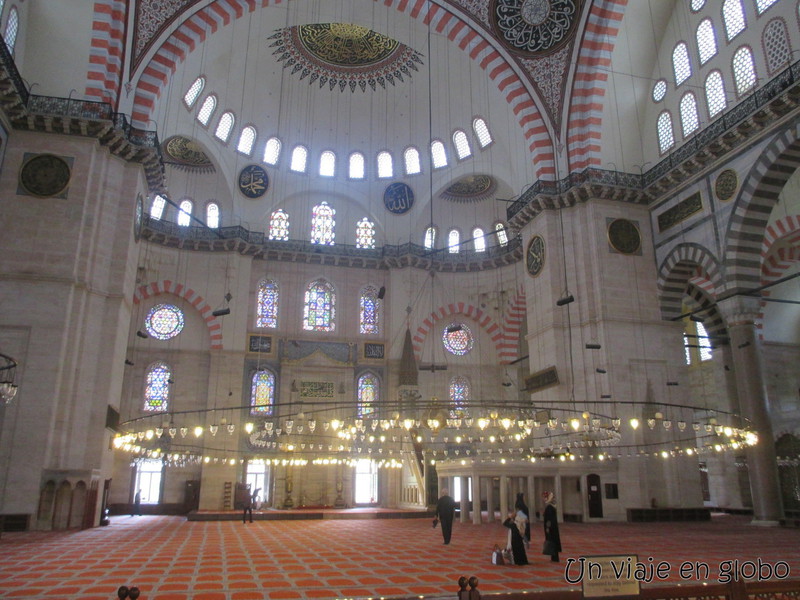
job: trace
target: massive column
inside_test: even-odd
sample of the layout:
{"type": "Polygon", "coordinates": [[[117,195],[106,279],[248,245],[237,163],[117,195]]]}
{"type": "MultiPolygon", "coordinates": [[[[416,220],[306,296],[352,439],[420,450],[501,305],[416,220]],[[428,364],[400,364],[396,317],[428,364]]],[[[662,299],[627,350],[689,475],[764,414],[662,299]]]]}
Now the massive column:
{"type": "Polygon", "coordinates": [[[460,487],[460,522],[465,523],[468,521],[468,505],[469,507],[468,478],[466,475],[462,475],[459,479],[460,487]]]}

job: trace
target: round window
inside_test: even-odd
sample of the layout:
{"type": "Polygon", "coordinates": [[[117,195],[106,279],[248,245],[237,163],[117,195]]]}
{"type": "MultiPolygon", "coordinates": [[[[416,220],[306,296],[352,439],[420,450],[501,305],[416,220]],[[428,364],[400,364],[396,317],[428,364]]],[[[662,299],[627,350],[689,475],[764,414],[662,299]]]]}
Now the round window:
{"type": "Polygon", "coordinates": [[[654,102],[659,102],[664,99],[667,91],[667,85],[666,80],[660,78],[654,85],[652,93],[652,98],[654,102]]]}
{"type": "Polygon", "coordinates": [[[466,354],[472,349],[474,341],[473,336],[469,328],[464,323],[450,323],[444,330],[442,339],[445,349],[452,354],[462,356],[466,354]]]}
{"type": "Polygon", "coordinates": [[[158,304],[150,310],[145,320],[145,326],[149,334],[153,337],[160,340],[167,340],[176,336],[181,332],[184,326],[184,316],[182,310],[175,306],[170,304],[158,304]]]}

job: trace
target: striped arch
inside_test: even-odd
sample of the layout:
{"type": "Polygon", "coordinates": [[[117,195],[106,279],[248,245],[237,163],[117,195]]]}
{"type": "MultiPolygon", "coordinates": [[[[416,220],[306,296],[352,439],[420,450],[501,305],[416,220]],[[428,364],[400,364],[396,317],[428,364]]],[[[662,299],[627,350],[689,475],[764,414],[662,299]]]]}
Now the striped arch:
{"type": "Polygon", "coordinates": [[[603,104],[614,45],[628,0],[599,0],[592,4],[577,59],[577,65],[572,85],[566,134],[570,172],[574,172],[593,166],[601,165],[600,157],[603,104]]]}
{"type": "Polygon", "coordinates": [[[497,344],[499,359],[502,364],[507,364],[517,359],[519,354],[519,342],[523,324],[526,317],[526,298],[524,288],[521,284],[506,307],[506,312],[502,330],[503,334],[502,340],[497,344]]]}
{"type": "Polygon", "coordinates": [[[681,314],[681,307],[689,285],[701,291],[710,298],[715,298],[721,286],[721,273],[719,261],[704,247],[693,243],[688,243],[677,245],[664,260],[659,268],[658,285],[662,319],[667,320],[673,320],[681,314]]]}
{"type": "Polygon", "coordinates": [[[494,319],[482,310],[472,305],[461,302],[457,302],[441,306],[430,314],[417,329],[416,333],[412,337],[413,348],[417,362],[421,361],[421,356],[423,345],[428,335],[434,328],[438,321],[452,316],[459,315],[470,317],[489,335],[499,356],[501,355],[501,345],[504,340],[504,332],[494,319]]]}
{"type": "MultiPolygon", "coordinates": [[[[373,0],[415,19],[421,19],[439,34],[445,35],[481,67],[504,95],[521,128],[529,148],[531,161],[535,165],[537,178],[546,178],[555,176],[555,157],[552,141],[546,125],[527,86],[517,73],[513,61],[507,59],[502,51],[495,47],[496,42],[480,27],[472,25],[450,10],[447,5],[441,6],[430,0],[373,0]]],[[[255,11],[257,3],[262,7],[280,4],[282,0],[216,0],[185,19],[172,33],[167,36],[141,71],[136,84],[132,117],[133,125],[145,128],[163,91],[168,87],[170,78],[180,63],[205,40],[206,36],[248,13],[255,11]]]]}
{"type": "Polygon", "coordinates": [[[196,291],[181,284],[168,280],[154,282],[137,288],[134,295],[134,303],[137,304],[151,297],[166,293],[175,295],[186,300],[197,309],[205,321],[210,335],[211,349],[218,350],[223,350],[223,341],[220,321],[211,314],[213,309],[196,291]]]}
{"type": "Polygon", "coordinates": [[[761,270],[767,226],[771,213],[785,184],[800,164],[800,121],[796,121],[793,125],[777,135],[761,153],[759,158],[748,174],[737,197],[725,237],[727,241],[724,260],[727,276],[727,286],[730,291],[741,291],[759,287],[761,282],[761,270]]]}
{"type": "Polygon", "coordinates": [[[128,0],[96,0],[94,4],[94,12],[92,26],[92,35],[87,80],[84,93],[87,98],[109,103],[116,108],[120,93],[125,41],[125,26],[128,10],[128,0]]]}
{"type": "MultiPolygon", "coordinates": [[[[767,228],[762,248],[761,285],[767,285],[781,278],[795,263],[800,262],[800,215],[792,215],[780,219],[767,228]],[[777,242],[781,243],[776,246],[777,242]]],[[[762,310],[759,314],[756,323],[760,336],[763,325],[763,308],[767,302],[761,302],[762,310]]],[[[764,297],[770,297],[772,289],[765,289],[760,293],[764,297]]]]}

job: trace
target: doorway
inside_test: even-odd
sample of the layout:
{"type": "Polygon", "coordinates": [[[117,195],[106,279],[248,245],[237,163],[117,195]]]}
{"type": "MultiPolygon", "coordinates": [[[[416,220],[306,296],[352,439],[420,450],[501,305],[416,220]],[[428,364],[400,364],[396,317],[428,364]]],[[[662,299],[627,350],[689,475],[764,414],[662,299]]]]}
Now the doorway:
{"type": "Polygon", "coordinates": [[[587,488],[588,500],[589,518],[603,518],[602,491],[600,476],[596,474],[589,474],[587,477],[587,488]]]}

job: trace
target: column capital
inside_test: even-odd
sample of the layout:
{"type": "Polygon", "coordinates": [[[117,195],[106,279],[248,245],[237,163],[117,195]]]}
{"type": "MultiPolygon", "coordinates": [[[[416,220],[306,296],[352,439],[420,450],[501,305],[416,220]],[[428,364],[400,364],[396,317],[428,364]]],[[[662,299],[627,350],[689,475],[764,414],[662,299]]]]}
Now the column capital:
{"type": "Polygon", "coordinates": [[[728,327],[739,325],[750,325],[755,323],[762,311],[760,298],[744,296],[735,296],[730,298],[726,298],[718,301],[717,306],[719,310],[724,317],[728,327]]]}

